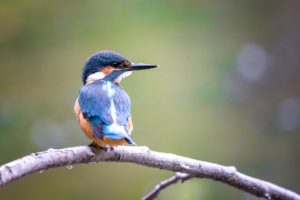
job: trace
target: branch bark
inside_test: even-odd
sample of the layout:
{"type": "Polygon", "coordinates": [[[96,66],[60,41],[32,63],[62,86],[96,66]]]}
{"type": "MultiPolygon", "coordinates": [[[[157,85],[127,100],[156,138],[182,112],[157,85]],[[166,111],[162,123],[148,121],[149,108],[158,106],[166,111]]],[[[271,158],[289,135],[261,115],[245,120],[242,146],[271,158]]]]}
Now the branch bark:
{"type": "Polygon", "coordinates": [[[217,164],[193,159],[172,154],[152,151],[146,147],[130,146],[119,146],[110,151],[106,151],[85,146],[81,146],[77,147],[74,147],[62,149],[50,149],[46,151],[31,154],[24,157],[3,165],[0,168],[0,186],[4,186],[10,182],[29,174],[43,170],[58,167],[83,163],[111,161],[112,162],[128,162],[155,168],[184,173],[203,178],[207,178],[225,183],[236,188],[243,190],[253,195],[267,199],[286,200],[300,200],[300,195],[294,192],[268,182],[248,176],[237,171],[236,167],[228,166],[224,166],[217,164]]]}

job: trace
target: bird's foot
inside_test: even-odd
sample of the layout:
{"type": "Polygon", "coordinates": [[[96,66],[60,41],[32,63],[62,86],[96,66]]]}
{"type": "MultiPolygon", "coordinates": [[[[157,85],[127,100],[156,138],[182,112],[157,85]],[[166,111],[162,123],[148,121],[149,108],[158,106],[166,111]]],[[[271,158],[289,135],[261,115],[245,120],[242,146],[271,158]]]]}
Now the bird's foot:
{"type": "Polygon", "coordinates": [[[94,141],[88,145],[89,147],[94,148],[99,148],[100,146],[94,141]]]}
{"type": "Polygon", "coordinates": [[[94,140],[93,142],[88,145],[94,152],[98,150],[98,151],[101,150],[102,150],[109,153],[113,151],[114,149],[113,147],[107,144],[106,144],[103,146],[98,145],[94,140]]]}
{"type": "Polygon", "coordinates": [[[107,144],[103,146],[100,146],[101,149],[109,153],[113,151],[115,149],[113,147],[107,144]]]}
{"type": "Polygon", "coordinates": [[[92,151],[92,152],[96,153],[97,151],[101,150],[101,146],[100,146],[95,142],[94,141],[88,145],[91,149],[92,151]]]}

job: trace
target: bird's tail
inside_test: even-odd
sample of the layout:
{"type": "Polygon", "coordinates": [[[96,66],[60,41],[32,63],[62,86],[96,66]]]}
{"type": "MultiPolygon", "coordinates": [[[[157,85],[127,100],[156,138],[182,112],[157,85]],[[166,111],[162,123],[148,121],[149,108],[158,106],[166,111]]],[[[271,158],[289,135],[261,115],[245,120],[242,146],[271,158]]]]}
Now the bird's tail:
{"type": "Polygon", "coordinates": [[[132,145],[137,146],[137,145],[129,136],[127,137],[126,138],[127,143],[132,145]]]}

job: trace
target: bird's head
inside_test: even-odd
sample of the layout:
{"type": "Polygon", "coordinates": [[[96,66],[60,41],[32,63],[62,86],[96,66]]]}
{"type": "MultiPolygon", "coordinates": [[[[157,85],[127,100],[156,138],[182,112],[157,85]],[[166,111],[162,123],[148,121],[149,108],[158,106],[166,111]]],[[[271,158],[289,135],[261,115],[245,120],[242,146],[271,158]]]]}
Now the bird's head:
{"type": "Polygon", "coordinates": [[[122,79],[128,76],[135,70],[141,70],[154,68],[158,66],[154,64],[134,63],[130,62],[127,58],[122,55],[118,53],[113,51],[104,50],[95,53],[91,57],[87,59],[84,65],[82,73],[82,78],[83,84],[88,84],[101,79],[111,81],[116,83],[120,83],[122,79]]]}

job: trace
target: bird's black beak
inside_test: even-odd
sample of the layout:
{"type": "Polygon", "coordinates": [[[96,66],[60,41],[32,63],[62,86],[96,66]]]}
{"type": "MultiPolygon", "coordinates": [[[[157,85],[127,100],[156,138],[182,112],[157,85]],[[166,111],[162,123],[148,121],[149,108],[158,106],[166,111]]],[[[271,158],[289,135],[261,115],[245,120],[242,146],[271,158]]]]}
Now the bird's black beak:
{"type": "Polygon", "coordinates": [[[158,67],[158,65],[152,64],[136,63],[131,63],[129,71],[130,70],[142,70],[154,68],[158,67]]]}

